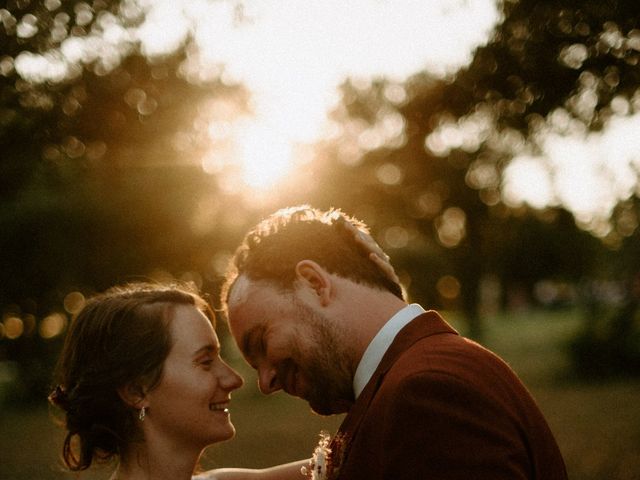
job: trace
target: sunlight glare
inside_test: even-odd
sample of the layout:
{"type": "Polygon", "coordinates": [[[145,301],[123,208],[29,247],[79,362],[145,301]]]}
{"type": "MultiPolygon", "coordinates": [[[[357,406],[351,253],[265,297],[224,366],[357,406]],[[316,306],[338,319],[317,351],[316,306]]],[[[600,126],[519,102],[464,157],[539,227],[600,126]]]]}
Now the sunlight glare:
{"type": "Polygon", "coordinates": [[[291,152],[292,146],[283,136],[274,135],[275,130],[266,123],[257,124],[253,123],[240,131],[238,141],[240,148],[240,158],[243,180],[249,187],[264,188],[269,187],[286,175],[290,171],[292,158],[291,152]]]}
{"type": "Polygon", "coordinates": [[[190,31],[190,24],[182,13],[182,7],[179,2],[175,2],[171,0],[154,0],[153,4],[146,6],[150,7],[143,23],[137,31],[137,36],[141,43],[141,47],[144,54],[151,57],[158,56],[167,55],[175,51],[185,42],[190,31]]]}
{"type": "Polygon", "coordinates": [[[506,203],[512,207],[516,207],[525,203],[536,209],[541,209],[548,205],[556,204],[553,189],[549,173],[548,166],[544,164],[542,159],[526,156],[520,156],[513,159],[506,168],[503,177],[503,195],[506,203]]]}
{"type": "MultiPolygon", "coordinates": [[[[501,17],[494,0],[393,0],[370,0],[306,2],[295,0],[220,1],[198,0],[124,0],[117,17],[105,11],[99,13],[88,36],[68,38],[60,48],[39,56],[23,52],[16,58],[15,67],[22,77],[38,82],[60,82],[82,72],[79,64],[96,64],[91,67],[99,76],[113,71],[136,43],[147,57],[171,55],[190,42],[185,63],[196,59],[203,72],[208,69],[218,73],[223,84],[242,84],[251,94],[254,125],[241,121],[248,131],[233,127],[236,160],[244,172],[242,176],[250,186],[273,184],[289,172],[296,162],[292,152],[300,151],[299,146],[321,140],[328,121],[328,113],[340,102],[339,87],[347,78],[368,80],[382,77],[399,85],[409,76],[425,70],[438,77],[450,74],[471,60],[474,49],[488,40],[491,31],[501,17]]],[[[384,142],[391,147],[402,145],[404,124],[387,114],[389,121],[382,124],[382,130],[370,132],[363,139],[368,146],[384,142]]],[[[401,101],[404,92],[397,88],[388,92],[391,98],[401,101]]],[[[82,14],[87,18],[94,13],[89,9],[82,14]]],[[[354,155],[362,155],[366,149],[357,150],[354,155]]]]}
{"type": "MultiPolygon", "coordinates": [[[[224,65],[224,77],[227,82],[244,84],[251,92],[255,117],[253,126],[246,122],[249,132],[236,128],[243,178],[248,185],[266,187],[274,184],[295,166],[297,159],[292,157],[297,145],[308,144],[321,138],[328,122],[327,115],[339,102],[338,86],[348,78],[366,78],[385,77],[391,81],[402,82],[409,76],[425,69],[436,75],[445,75],[468,62],[475,47],[486,41],[499,16],[495,3],[490,0],[476,0],[463,2],[406,0],[400,2],[361,0],[350,2],[333,0],[321,2],[265,1],[238,4],[200,1],[182,2],[185,15],[195,20],[193,35],[204,63],[224,65]]],[[[402,132],[397,132],[396,123],[392,125],[395,130],[380,138],[387,142],[402,142],[402,132]]]]}
{"type": "Polygon", "coordinates": [[[512,204],[527,203],[536,208],[559,204],[573,212],[579,224],[590,230],[606,232],[602,227],[608,220],[617,204],[638,193],[640,165],[640,146],[636,140],[640,129],[640,113],[629,116],[614,116],[602,131],[587,133],[581,131],[557,133],[554,129],[540,133],[539,142],[543,152],[542,156],[517,156],[507,168],[505,174],[505,200],[512,204]]]}

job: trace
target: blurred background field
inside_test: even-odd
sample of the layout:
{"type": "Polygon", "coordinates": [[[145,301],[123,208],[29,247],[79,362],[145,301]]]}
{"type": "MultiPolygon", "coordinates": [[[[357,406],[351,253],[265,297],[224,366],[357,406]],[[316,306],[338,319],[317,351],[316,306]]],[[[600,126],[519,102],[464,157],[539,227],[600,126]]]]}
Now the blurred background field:
{"type": "MultiPolygon", "coordinates": [[[[565,348],[581,324],[576,311],[561,311],[557,312],[527,312],[490,318],[486,344],[508,361],[526,383],[538,401],[554,432],[563,453],[571,480],[635,480],[640,478],[640,380],[624,379],[585,382],[572,376],[565,348]]],[[[233,397],[232,416],[237,432],[235,440],[211,447],[205,452],[201,463],[204,468],[227,466],[261,467],[305,457],[314,448],[319,430],[335,431],[342,417],[320,417],[311,413],[304,402],[279,394],[266,397],[257,392],[254,374],[238,357],[230,342],[224,350],[246,377],[247,385],[233,397]]],[[[10,480],[61,480],[75,475],[63,472],[58,461],[62,438],[60,430],[54,426],[45,402],[41,401],[29,408],[5,407],[0,418],[0,478],[10,480]]],[[[81,479],[108,479],[108,467],[82,474],[81,479]]],[[[455,315],[446,314],[463,332],[465,327],[455,320],[455,315]]]]}

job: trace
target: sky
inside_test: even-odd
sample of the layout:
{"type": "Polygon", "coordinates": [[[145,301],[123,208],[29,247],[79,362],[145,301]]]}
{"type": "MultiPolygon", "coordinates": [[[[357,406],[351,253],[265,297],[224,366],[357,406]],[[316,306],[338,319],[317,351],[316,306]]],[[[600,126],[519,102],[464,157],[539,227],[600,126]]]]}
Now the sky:
{"type": "Polygon", "coordinates": [[[473,48],[485,43],[499,16],[495,6],[490,0],[393,0],[324,0],[320,1],[266,0],[249,2],[241,9],[236,2],[211,2],[196,0],[185,2],[170,1],[150,3],[152,12],[139,34],[148,55],[172,48],[190,25],[194,26],[194,37],[199,48],[199,60],[202,64],[224,65],[224,76],[230,82],[238,82],[248,87],[252,94],[254,117],[234,126],[247,182],[255,187],[266,186],[286,173],[295,160],[292,153],[296,144],[313,142],[324,135],[327,114],[339,101],[337,88],[346,78],[369,79],[382,76],[399,83],[408,77],[425,69],[442,76],[470,62],[473,48]]]}
{"type": "MultiPolygon", "coordinates": [[[[500,17],[494,0],[325,0],[321,1],[267,0],[249,2],[241,10],[238,3],[197,1],[154,1],[158,22],[151,16],[140,37],[150,52],[164,48],[161,39],[167,39],[169,47],[180,35],[166,35],[179,22],[165,23],[160,19],[177,18],[179,8],[195,27],[194,35],[203,63],[222,64],[229,80],[244,83],[252,92],[255,116],[239,124],[234,134],[241,149],[240,159],[245,169],[244,181],[256,188],[268,187],[286,173],[296,161],[293,152],[295,143],[312,142],[322,136],[327,123],[327,114],[339,100],[337,87],[347,78],[366,79],[383,76],[399,84],[412,75],[425,70],[435,75],[446,75],[469,63],[474,49],[487,42],[500,17]]],[[[576,126],[557,125],[552,117],[549,126],[535,135],[543,154],[535,156],[523,152],[515,157],[504,178],[505,199],[512,205],[526,203],[538,209],[548,205],[562,205],[571,210],[583,227],[603,236],[608,232],[610,215],[616,204],[636,193],[640,168],[640,115],[626,116],[629,109],[623,109],[602,132],[589,133],[576,126]]]]}
{"type": "MultiPolygon", "coordinates": [[[[500,16],[494,0],[254,0],[250,2],[218,0],[124,0],[123,14],[133,16],[146,10],[145,22],[135,30],[123,28],[115,17],[99,17],[100,33],[84,39],[67,38],[56,55],[24,55],[16,59],[16,68],[23,76],[42,81],[60,79],[77,72],[79,62],[102,61],[106,70],[113,67],[133,43],[140,42],[143,52],[152,57],[178,49],[190,34],[197,48],[190,55],[202,72],[212,72],[228,83],[243,83],[251,93],[252,114],[229,121],[223,107],[220,121],[211,120],[210,130],[212,141],[224,139],[235,145],[233,162],[241,165],[243,181],[254,189],[276,188],[278,180],[287,174],[300,159],[295,154],[297,145],[311,143],[328,134],[328,114],[340,100],[337,87],[349,77],[365,83],[374,77],[384,77],[400,85],[407,77],[426,70],[435,75],[446,75],[469,63],[475,48],[486,43],[500,16]]],[[[637,191],[640,162],[640,115],[626,115],[631,111],[640,111],[640,94],[631,104],[623,105],[602,132],[589,133],[563,118],[561,111],[549,118],[548,125],[535,135],[542,154],[518,153],[509,167],[503,180],[506,201],[513,205],[527,203],[536,208],[562,204],[573,212],[582,226],[605,236],[612,207],[637,191]]],[[[459,125],[448,129],[450,141],[460,141],[459,125]]],[[[24,21],[20,23],[25,36],[33,33],[33,25],[24,21]]],[[[404,126],[389,116],[394,130],[404,126]]],[[[203,163],[204,171],[215,171],[214,165],[203,163]]],[[[47,0],[46,4],[55,5],[59,0],[47,0]]],[[[90,11],[79,12],[89,19],[90,11]]]]}
{"type": "MultiPolygon", "coordinates": [[[[640,195],[638,176],[640,172],[640,114],[612,118],[601,132],[586,132],[580,127],[569,133],[560,133],[552,129],[540,133],[539,143],[542,148],[542,155],[535,156],[527,155],[516,156],[506,170],[505,179],[506,188],[504,193],[507,201],[516,205],[525,202],[536,208],[542,208],[548,205],[562,205],[572,212],[579,225],[599,236],[606,236],[610,229],[609,219],[615,206],[633,195],[640,195]]],[[[630,235],[637,225],[626,229],[630,235]]]]}

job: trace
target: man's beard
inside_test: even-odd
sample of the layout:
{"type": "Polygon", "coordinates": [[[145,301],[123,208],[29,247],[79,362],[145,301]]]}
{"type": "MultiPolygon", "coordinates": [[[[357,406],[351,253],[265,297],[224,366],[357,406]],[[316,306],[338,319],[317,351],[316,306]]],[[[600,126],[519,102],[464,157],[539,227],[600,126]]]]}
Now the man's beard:
{"type": "Polygon", "coordinates": [[[321,415],[328,415],[346,412],[355,401],[353,389],[353,376],[345,343],[340,341],[339,332],[332,321],[327,317],[314,311],[304,304],[295,302],[300,316],[311,329],[313,333],[312,341],[315,346],[308,351],[302,352],[298,351],[296,356],[303,361],[299,366],[309,386],[309,390],[303,394],[313,411],[321,415]]]}

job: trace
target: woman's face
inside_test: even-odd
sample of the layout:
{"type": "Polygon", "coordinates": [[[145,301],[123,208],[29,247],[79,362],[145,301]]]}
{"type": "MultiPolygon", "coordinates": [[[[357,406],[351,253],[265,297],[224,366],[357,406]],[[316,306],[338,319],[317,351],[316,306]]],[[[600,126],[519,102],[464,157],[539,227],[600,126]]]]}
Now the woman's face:
{"type": "Polygon", "coordinates": [[[241,386],[243,382],[242,378],[221,359],[219,341],[211,324],[204,314],[192,305],[176,305],[170,325],[170,332],[172,340],[172,347],[164,363],[162,376],[158,385],[146,394],[147,415],[142,425],[147,441],[168,441],[171,445],[190,446],[200,449],[212,443],[228,439],[234,435],[235,431],[230,419],[229,409],[230,393],[241,386]]]}

